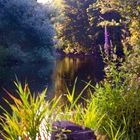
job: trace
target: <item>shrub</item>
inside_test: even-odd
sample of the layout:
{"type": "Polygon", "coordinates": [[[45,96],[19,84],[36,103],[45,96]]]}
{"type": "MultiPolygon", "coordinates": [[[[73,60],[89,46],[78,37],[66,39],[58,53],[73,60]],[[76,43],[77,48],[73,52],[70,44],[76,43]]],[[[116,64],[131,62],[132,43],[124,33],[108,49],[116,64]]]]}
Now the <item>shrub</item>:
{"type": "Polygon", "coordinates": [[[47,60],[51,59],[53,54],[52,53],[53,49],[52,48],[53,44],[52,37],[54,36],[54,32],[53,27],[50,22],[49,16],[50,12],[46,6],[41,5],[36,2],[38,1],[33,0],[27,1],[29,0],[1,0],[0,3],[1,12],[0,13],[0,21],[1,19],[0,28],[1,32],[0,33],[0,44],[5,48],[9,49],[10,54],[8,56],[12,58],[19,59],[20,59],[24,62],[31,61],[43,60],[47,60]],[[21,55],[17,55],[19,51],[21,55]]]}

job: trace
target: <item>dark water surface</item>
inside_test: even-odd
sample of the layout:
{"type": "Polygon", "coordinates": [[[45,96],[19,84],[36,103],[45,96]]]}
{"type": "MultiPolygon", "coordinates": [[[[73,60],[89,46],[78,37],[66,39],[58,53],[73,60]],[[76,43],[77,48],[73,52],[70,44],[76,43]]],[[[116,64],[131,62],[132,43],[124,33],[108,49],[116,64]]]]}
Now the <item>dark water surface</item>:
{"type": "Polygon", "coordinates": [[[83,88],[85,84],[83,81],[87,81],[92,80],[93,85],[95,83],[100,81],[103,77],[103,71],[102,73],[103,68],[103,64],[101,59],[93,56],[89,57],[88,55],[88,57],[76,58],[64,57],[55,59],[54,61],[48,63],[32,64],[27,64],[10,66],[0,67],[0,104],[6,108],[7,107],[3,100],[3,98],[10,100],[8,96],[4,91],[3,89],[7,89],[9,91],[14,95],[16,95],[15,88],[13,81],[15,81],[17,75],[19,81],[23,84],[26,82],[28,83],[30,88],[31,88],[31,91],[36,93],[41,91],[47,87],[48,87],[48,91],[45,98],[49,99],[53,98],[55,96],[65,95],[67,93],[66,90],[66,85],[71,89],[73,84],[76,77],[78,77],[78,80],[76,94],[83,88]]]}

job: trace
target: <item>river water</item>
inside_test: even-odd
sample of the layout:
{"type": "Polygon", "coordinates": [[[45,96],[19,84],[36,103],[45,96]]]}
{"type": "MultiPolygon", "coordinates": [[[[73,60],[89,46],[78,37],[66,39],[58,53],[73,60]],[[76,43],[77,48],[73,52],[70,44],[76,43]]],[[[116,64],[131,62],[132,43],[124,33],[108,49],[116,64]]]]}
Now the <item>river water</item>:
{"type": "MultiPolygon", "coordinates": [[[[93,85],[98,82],[103,78],[103,65],[102,61],[100,57],[90,56],[86,56],[88,57],[82,57],[78,58],[74,57],[61,57],[57,58],[51,62],[39,64],[28,64],[16,65],[10,66],[0,67],[0,104],[6,108],[8,108],[7,107],[3,99],[4,98],[10,100],[10,99],[3,89],[5,89],[9,91],[14,95],[16,95],[15,88],[13,81],[15,81],[17,77],[20,82],[24,85],[25,82],[28,83],[30,88],[32,92],[37,93],[43,91],[47,86],[48,90],[46,97],[47,99],[51,99],[55,96],[59,96],[61,95],[65,96],[67,94],[66,87],[67,85],[69,89],[72,89],[72,86],[76,77],[78,77],[78,82],[76,88],[76,93],[74,94],[78,94],[82,89],[85,85],[85,81],[87,82],[91,80],[93,85]]],[[[65,98],[62,97],[62,98],[65,103],[65,98]]]]}

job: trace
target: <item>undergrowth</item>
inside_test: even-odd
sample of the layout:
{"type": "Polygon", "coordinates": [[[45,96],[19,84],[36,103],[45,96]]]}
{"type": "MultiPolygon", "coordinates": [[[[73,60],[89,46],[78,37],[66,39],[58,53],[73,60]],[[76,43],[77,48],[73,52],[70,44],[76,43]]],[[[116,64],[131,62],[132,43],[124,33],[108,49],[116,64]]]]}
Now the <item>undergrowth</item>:
{"type": "Polygon", "coordinates": [[[117,58],[114,54],[106,59],[104,59],[107,65],[106,64],[105,70],[106,76],[104,80],[94,86],[90,82],[86,82],[85,86],[82,90],[77,97],[75,97],[77,78],[76,78],[73,86],[72,91],[67,88],[67,98],[69,102],[67,105],[60,105],[59,102],[61,97],[54,98],[52,101],[45,101],[46,90],[37,96],[31,93],[26,83],[23,89],[22,85],[18,82],[15,83],[17,90],[17,92],[20,98],[15,98],[12,94],[8,93],[8,94],[14,102],[12,105],[9,101],[5,100],[12,110],[12,114],[8,113],[3,107],[4,113],[0,118],[1,122],[0,124],[3,128],[4,132],[1,132],[5,140],[12,140],[30,138],[31,140],[35,140],[37,138],[42,139],[48,139],[52,131],[51,129],[53,121],[60,120],[67,120],[86,127],[93,129],[97,135],[97,139],[104,140],[138,140],[140,137],[140,111],[140,92],[139,77],[132,73],[132,69],[127,69],[130,54],[127,55],[125,62],[117,58]],[[84,105],[78,101],[81,96],[86,89],[90,94],[90,99],[84,99],[84,105]],[[92,90],[90,89],[94,89],[94,94],[92,90]]]}

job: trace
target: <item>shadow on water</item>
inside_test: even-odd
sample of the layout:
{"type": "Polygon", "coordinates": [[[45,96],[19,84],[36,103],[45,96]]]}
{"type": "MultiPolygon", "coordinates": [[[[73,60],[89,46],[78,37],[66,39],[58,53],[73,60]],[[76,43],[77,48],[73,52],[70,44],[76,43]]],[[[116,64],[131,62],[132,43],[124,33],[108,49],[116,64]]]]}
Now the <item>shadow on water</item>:
{"type": "MultiPolygon", "coordinates": [[[[103,63],[101,59],[100,58],[96,59],[93,55],[92,57],[88,57],[76,58],[66,57],[58,58],[52,62],[48,63],[38,64],[32,64],[16,65],[8,67],[8,66],[4,67],[0,67],[0,105],[4,106],[7,110],[9,110],[7,106],[3,100],[3,98],[5,98],[10,101],[10,99],[4,91],[3,88],[7,89],[9,91],[14,95],[17,95],[13,81],[15,81],[15,77],[16,75],[23,85],[25,81],[29,84],[29,88],[30,86],[32,92],[37,93],[42,91],[47,87],[48,87],[48,91],[45,98],[50,99],[56,96],[64,95],[67,93],[66,88],[66,84],[71,90],[73,84],[76,77],[78,77],[78,82],[76,88],[76,94],[78,95],[79,91],[86,85],[83,81],[87,81],[92,80],[92,84],[94,84],[100,81],[103,77],[103,63]]],[[[65,95],[64,98],[62,98],[62,102],[65,103],[65,95]]],[[[2,113],[1,109],[0,113],[2,113]]]]}
{"type": "Polygon", "coordinates": [[[7,89],[9,91],[13,94],[16,95],[15,88],[13,81],[15,81],[17,75],[19,81],[24,85],[25,82],[27,82],[32,92],[37,93],[42,91],[47,87],[48,87],[48,91],[45,98],[49,99],[53,98],[55,96],[65,95],[67,93],[66,88],[66,84],[70,90],[71,89],[72,89],[73,84],[76,77],[78,77],[78,80],[76,94],[86,85],[83,81],[87,82],[91,80],[93,85],[98,82],[103,78],[103,64],[101,59],[97,59],[93,56],[87,57],[78,58],[64,57],[58,58],[52,62],[48,63],[38,64],[32,64],[16,65],[9,67],[0,67],[0,103],[1,105],[5,105],[3,98],[8,98],[8,100],[10,100],[7,95],[4,91],[3,88],[7,89]]]}
{"type": "MultiPolygon", "coordinates": [[[[80,58],[69,58],[71,57],[60,58],[60,59],[55,61],[55,66],[54,71],[52,76],[53,82],[52,86],[54,86],[50,89],[52,89],[52,93],[57,96],[64,95],[68,94],[67,93],[66,86],[71,90],[72,90],[73,84],[76,77],[78,77],[78,81],[76,87],[76,93],[74,94],[78,95],[85,85],[85,81],[87,82],[91,80],[93,85],[103,79],[103,64],[101,59],[94,59],[96,58],[92,56],[88,57],[90,56],[86,57],[80,58]]],[[[64,99],[66,98],[62,98],[63,100],[63,102],[65,102],[64,99]]],[[[85,94],[84,96],[86,96],[85,94]]]]}

